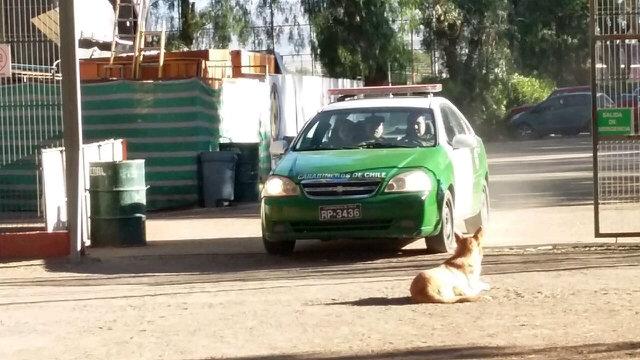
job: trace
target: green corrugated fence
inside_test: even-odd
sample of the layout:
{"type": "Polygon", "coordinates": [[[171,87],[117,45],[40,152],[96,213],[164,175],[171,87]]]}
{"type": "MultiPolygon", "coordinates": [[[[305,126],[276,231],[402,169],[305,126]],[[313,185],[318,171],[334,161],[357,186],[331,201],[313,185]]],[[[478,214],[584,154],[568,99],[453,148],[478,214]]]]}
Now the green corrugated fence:
{"type": "MultiPolygon", "coordinates": [[[[218,150],[219,93],[196,79],[185,80],[161,82],[141,82],[121,81],[82,85],[82,96],[84,139],[86,143],[112,138],[125,138],[128,144],[128,158],[133,159],[146,159],[149,210],[196,205],[199,200],[198,154],[203,151],[218,150]]],[[[4,162],[0,162],[0,212],[37,211],[37,167],[35,156],[39,148],[59,145],[62,137],[59,114],[40,105],[48,98],[56,98],[59,89],[53,85],[45,91],[40,87],[24,85],[19,90],[21,103],[29,103],[28,99],[37,99],[40,103],[30,115],[52,126],[39,126],[36,131],[33,123],[25,122],[13,109],[20,109],[4,98],[1,104],[7,107],[12,106],[11,111],[3,111],[1,121],[7,124],[0,133],[3,148],[0,151],[7,151],[9,142],[15,148],[15,144],[25,144],[16,155],[4,162]]]]}
{"type": "Polygon", "coordinates": [[[120,81],[115,82],[83,85],[82,90],[83,120],[85,142],[110,138],[124,138],[128,142],[128,159],[146,159],[148,209],[157,209],[187,206],[197,204],[199,199],[198,153],[205,151],[218,150],[219,102],[219,93],[196,79],[189,80],[158,82],[142,82],[120,81]]]}

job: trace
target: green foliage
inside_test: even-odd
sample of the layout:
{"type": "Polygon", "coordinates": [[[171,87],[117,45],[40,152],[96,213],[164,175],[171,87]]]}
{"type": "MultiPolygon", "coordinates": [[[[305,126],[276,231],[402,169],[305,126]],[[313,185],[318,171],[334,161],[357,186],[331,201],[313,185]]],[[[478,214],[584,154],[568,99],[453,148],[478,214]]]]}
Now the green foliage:
{"type": "Polygon", "coordinates": [[[507,104],[507,108],[528,104],[535,104],[545,99],[553,90],[555,86],[552,81],[545,79],[541,79],[534,77],[528,77],[516,73],[511,78],[509,84],[509,96],[507,104]]]}
{"type": "Polygon", "coordinates": [[[510,21],[511,25],[510,38],[514,52],[514,61],[517,68],[525,74],[535,74],[552,79],[560,86],[584,85],[589,83],[589,70],[588,66],[589,54],[588,21],[589,17],[588,4],[587,0],[558,0],[550,1],[528,0],[510,0],[510,21]]]}
{"type": "Polygon", "coordinates": [[[509,27],[507,23],[507,0],[435,0],[423,5],[422,12],[423,16],[422,20],[424,31],[423,44],[426,49],[435,51],[443,56],[445,95],[457,104],[474,125],[495,123],[505,111],[507,99],[508,77],[511,70],[511,55],[506,36],[509,27]]]}
{"type": "Polygon", "coordinates": [[[250,10],[244,0],[210,0],[209,4],[199,12],[199,17],[205,26],[209,26],[212,31],[207,34],[211,34],[211,43],[218,48],[228,48],[235,36],[239,44],[246,44],[251,34],[252,21],[250,15],[250,10]]]}
{"type": "Polygon", "coordinates": [[[200,29],[204,26],[195,9],[195,3],[193,3],[189,0],[180,0],[180,23],[181,25],[178,37],[180,41],[188,47],[192,46],[196,35],[199,29],[200,29]]]}
{"type": "Polygon", "coordinates": [[[379,84],[386,83],[390,69],[392,73],[399,72],[404,72],[409,61],[410,55],[399,32],[399,27],[393,20],[401,8],[398,1],[370,0],[357,1],[349,0],[308,0],[303,3],[303,7],[315,31],[315,40],[313,46],[313,51],[322,64],[325,70],[330,76],[354,78],[362,77],[367,84],[379,84]]]}
{"type": "Polygon", "coordinates": [[[254,42],[253,44],[255,48],[265,48],[272,49],[272,43],[279,44],[283,38],[292,46],[295,51],[300,51],[307,45],[309,40],[305,35],[301,25],[300,12],[301,0],[257,0],[255,10],[256,23],[260,26],[260,30],[254,33],[254,42]],[[272,18],[289,25],[286,27],[272,25],[272,18]]]}

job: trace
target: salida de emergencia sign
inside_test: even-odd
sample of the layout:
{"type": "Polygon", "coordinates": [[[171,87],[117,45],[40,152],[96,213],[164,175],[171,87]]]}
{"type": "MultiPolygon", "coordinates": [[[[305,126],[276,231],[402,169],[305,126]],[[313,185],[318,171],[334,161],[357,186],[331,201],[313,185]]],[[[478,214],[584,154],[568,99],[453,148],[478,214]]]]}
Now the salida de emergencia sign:
{"type": "Polygon", "coordinates": [[[0,77],[11,77],[11,49],[9,44],[0,44],[0,77]]]}
{"type": "Polygon", "coordinates": [[[629,135],[633,134],[632,119],[632,108],[610,108],[608,109],[601,109],[597,110],[597,118],[598,134],[602,136],[613,135],[629,135]]]}

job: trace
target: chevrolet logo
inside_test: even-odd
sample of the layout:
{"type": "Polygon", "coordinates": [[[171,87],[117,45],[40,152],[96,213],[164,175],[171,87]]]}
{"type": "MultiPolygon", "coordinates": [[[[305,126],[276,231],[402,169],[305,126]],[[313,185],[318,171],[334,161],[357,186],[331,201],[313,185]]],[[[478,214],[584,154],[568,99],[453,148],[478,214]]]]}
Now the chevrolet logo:
{"type": "Polygon", "coordinates": [[[341,193],[346,189],[342,186],[338,186],[337,185],[336,190],[338,193],[341,193]]]}

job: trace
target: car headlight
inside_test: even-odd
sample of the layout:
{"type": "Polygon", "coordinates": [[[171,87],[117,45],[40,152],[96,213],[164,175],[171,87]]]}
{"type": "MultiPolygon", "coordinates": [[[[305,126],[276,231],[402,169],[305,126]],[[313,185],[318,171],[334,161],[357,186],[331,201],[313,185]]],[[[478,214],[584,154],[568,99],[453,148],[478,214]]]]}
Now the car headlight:
{"type": "Polygon", "coordinates": [[[264,197],[277,197],[292,196],[299,195],[300,191],[297,185],[291,180],[285,177],[277,176],[270,176],[267,180],[263,188],[262,195],[264,197]]]}
{"type": "Polygon", "coordinates": [[[385,189],[385,192],[430,192],[433,186],[431,178],[426,172],[419,170],[415,170],[413,171],[405,172],[397,175],[390,180],[385,189]]]}

